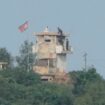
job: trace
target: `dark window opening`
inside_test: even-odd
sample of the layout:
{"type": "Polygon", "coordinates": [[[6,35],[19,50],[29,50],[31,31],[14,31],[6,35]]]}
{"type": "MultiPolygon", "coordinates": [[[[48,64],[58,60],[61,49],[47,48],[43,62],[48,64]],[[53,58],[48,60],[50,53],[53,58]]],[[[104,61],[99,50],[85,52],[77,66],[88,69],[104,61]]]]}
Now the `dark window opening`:
{"type": "Polygon", "coordinates": [[[49,62],[48,59],[42,59],[40,60],[36,60],[35,65],[40,66],[45,66],[45,67],[49,65],[49,67],[54,68],[56,66],[56,62],[55,59],[49,59],[49,62]]]}
{"type": "Polygon", "coordinates": [[[46,42],[51,42],[51,40],[49,36],[44,36],[45,43],[46,42]]]}
{"type": "Polygon", "coordinates": [[[40,66],[47,66],[48,64],[48,60],[44,59],[42,60],[37,60],[35,64],[35,65],[40,66]]]}
{"type": "Polygon", "coordinates": [[[49,39],[45,39],[45,42],[51,42],[51,40],[49,39]]]}
{"type": "Polygon", "coordinates": [[[40,79],[43,81],[48,81],[48,79],[40,79]]]}

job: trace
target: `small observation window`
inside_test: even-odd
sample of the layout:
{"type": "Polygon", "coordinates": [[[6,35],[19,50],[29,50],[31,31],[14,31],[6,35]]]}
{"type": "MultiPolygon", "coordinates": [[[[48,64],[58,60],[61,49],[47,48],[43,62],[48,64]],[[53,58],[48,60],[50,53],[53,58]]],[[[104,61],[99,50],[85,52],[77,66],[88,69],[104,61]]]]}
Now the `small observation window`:
{"type": "Polygon", "coordinates": [[[51,40],[49,36],[45,36],[44,38],[45,42],[51,42],[51,40]]]}
{"type": "Polygon", "coordinates": [[[51,40],[49,39],[45,39],[45,42],[51,42],[51,40]]]}

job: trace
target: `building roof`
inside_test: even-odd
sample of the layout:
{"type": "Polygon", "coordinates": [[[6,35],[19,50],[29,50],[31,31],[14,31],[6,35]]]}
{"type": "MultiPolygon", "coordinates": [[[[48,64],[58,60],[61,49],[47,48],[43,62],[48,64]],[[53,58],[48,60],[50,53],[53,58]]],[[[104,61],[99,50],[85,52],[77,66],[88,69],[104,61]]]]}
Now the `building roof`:
{"type": "Polygon", "coordinates": [[[68,33],[64,33],[62,30],[62,33],[58,31],[59,32],[50,32],[48,29],[48,25],[43,32],[35,33],[34,34],[34,35],[39,36],[47,35],[52,36],[62,36],[60,35],[65,36],[71,35],[68,33]]]}
{"type": "MultiPolygon", "coordinates": [[[[58,36],[62,35],[57,32],[41,32],[39,33],[34,33],[34,35],[39,36],[47,35],[52,36],[58,36]]],[[[67,33],[63,33],[62,36],[68,36],[71,35],[67,33]]]]}
{"type": "Polygon", "coordinates": [[[0,65],[7,64],[9,63],[6,62],[0,62],[0,65]]]}

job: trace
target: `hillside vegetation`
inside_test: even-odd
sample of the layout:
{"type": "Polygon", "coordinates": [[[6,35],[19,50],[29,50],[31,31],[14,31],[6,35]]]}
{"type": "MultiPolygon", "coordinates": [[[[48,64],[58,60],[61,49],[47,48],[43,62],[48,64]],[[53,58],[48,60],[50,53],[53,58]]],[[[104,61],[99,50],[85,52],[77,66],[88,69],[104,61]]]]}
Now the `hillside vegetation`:
{"type": "Polygon", "coordinates": [[[0,72],[0,105],[105,105],[105,80],[97,73],[95,68],[91,68],[86,72],[82,71],[74,71],[69,73],[71,78],[71,83],[67,84],[57,84],[53,83],[43,82],[40,80],[40,76],[32,72],[33,71],[27,72],[26,70],[22,70],[18,68],[13,68],[15,69],[9,69],[1,71],[0,72]]]}

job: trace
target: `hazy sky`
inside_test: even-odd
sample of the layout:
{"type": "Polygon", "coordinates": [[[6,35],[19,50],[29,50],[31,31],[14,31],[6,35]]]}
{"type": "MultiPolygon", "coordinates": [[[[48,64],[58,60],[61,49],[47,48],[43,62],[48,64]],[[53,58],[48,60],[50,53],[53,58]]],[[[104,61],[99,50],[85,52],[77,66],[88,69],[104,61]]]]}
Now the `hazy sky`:
{"type": "Polygon", "coordinates": [[[68,32],[71,34],[70,39],[72,45],[74,49],[74,53],[73,54],[68,56],[68,70],[76,70],[80,69],[85,66],[84,65],[84,60],[83,55],[86,51],[88,55],[87,58],[88,62],[88,66],[94,65],[99,73],[105,77],[105,44],[105,0],[0,0],[0,47],[6,47],[8,51],[12,53],[14,56],[18,54],[19,48],[23,41],[27,39],[27,37],[30,41],[34,41],[34,36],[31,34],[34,32],[38,32],[43,31],[46,26],[49,26],[49,30],[53,31],[57,31],[57,26],[62,27],[63,31],[68,32]],[[26,21],[27,19],[29,22],[29,26],[28,30],[23,33],[20,33],[18,29],[19,25],[20,25],[26,21]]]}

